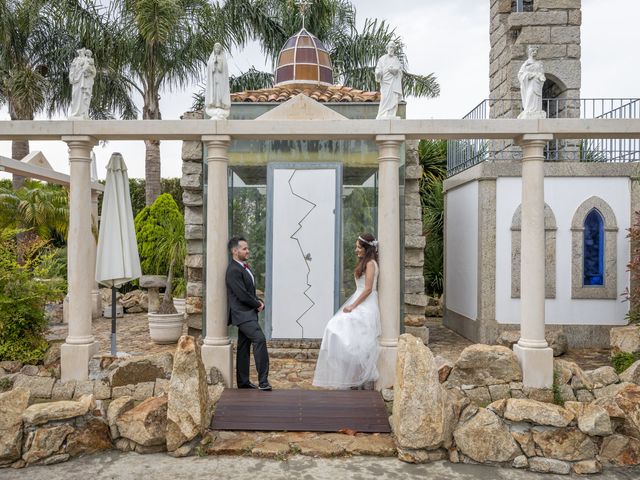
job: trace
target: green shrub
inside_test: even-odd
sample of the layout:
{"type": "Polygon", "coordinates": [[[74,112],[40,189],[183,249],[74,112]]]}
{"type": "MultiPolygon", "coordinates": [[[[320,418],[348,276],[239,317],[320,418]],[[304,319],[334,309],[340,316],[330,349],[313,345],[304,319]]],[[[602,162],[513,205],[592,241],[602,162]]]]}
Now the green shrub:
{"type": "Polygon", "coordinates": [[[18,245],[15,240],[16,231],[6,230],[0,234],[0,360],[16,360],[26,363],[35,363],[43,358],[48,346],[44,334],[46,327],[44,308],[45,302],[62,298],[64,282],[62,279],[50,279],[42,277],[47,269],[41,265],[40,253],[47,253],[46,242],[36,238],[29,249],[30,255],[24,255],[25,244],[18,245]],[[22,264],[18,264],[18,251],[22,256],[22,264]]]}
{"type": "Polygon", "coordinates": [[[640,359],[640,355],[627,352],[620,352],[612,357],[611,361],[615,371],[619,374],[623,372],[633,364],[636,360],[640,359]]]}

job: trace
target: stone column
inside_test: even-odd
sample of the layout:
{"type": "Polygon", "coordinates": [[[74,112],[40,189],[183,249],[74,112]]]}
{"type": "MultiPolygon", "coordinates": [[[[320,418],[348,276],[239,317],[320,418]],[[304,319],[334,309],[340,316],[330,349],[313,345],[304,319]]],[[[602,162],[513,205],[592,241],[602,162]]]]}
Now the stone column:
{"type": "Polygon", "coordinates": [[[91,205],[92,207],[90,168],[91,160],[90,154],[93,147],[97,142],[94,138],[87,136],[71,136],[61,138],[68,144],[70,166],[69,223],[67,247],[68,253],[68,290],[69,300],[68,335],[65,342],[61,347],[61,380],[64,382],[72,380],[81,381],[88,379],[88,366],[90,358],[97,353],[99,346],[92,333],[92,291],[95,284],[95,240],[92,234],[91,205]]]}
{"type": "Polygon", "coordinates": [[[521,336],[514,349],[523,371],[523,382],[525,386],[537,388],[551,388],[553,381],[553,352],[545,340],[545,258],[544,205],[544,148],[547,142],[553,138],[551,135],[525,135],[518,141],[523,150],[522,171],[522,219],[521,244],[521,336]]]}
{"type": "Polygon", "coordinates": [[[398,339],[400,332],[400,223],[399,180],[400,150],[405,139],[402,135],[379,136],[376,139],[379,151],[378,231],[380,276],[378,281],[380,316],[381,321],[380,354],[378,362],[379,377],[376,383],[376,389],[380,390],[393,386],[395,379],[395,371],[398,339]]]}
{"type": "Polygon", "coordinates": [[[91,190],[92,236],[94,240],[91,244],[92,247],[91,252],[91,257],[93,260],[91,264],[93,266],[92,275],[93,280],[92,299],[92,318],[95,319],[102,316],[102,298],[100,292],[98,283],[95,280],[97,246],[97,237],[99,229],[98,220],[98,198],[101,192],[96,190],[91,190]]]}
{"type": "Polygon", "coordinates": [[[208,182],[207,186],[206,229],[206,336],[203,341],[202,356],[205,367],[209,369],[213,366],[217,367],[222,374],[227,387],[231,387],[233,383],[232,347],[228,335],[228,321],[225,276],[228,260],[227,248],[228,236],[228,150],[232,137],[221,135],[203,136],[202,140],[207,149],[207,168],[208,182]]]}

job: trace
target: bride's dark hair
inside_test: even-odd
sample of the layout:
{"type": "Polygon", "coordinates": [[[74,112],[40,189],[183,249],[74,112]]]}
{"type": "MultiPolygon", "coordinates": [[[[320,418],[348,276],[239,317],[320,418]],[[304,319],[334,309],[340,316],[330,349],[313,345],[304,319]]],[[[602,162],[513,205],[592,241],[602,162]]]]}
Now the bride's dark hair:
{"type": "Polygon", "coordinates": [[[356,278],[360,278],[365,271],[367,263],[372,260],[378,261],[377,241],[373,235],[369,233],[362,233],[357,240],[357,242],[364,250],[364,256],[359,261],[354,271],[356,278]]]}

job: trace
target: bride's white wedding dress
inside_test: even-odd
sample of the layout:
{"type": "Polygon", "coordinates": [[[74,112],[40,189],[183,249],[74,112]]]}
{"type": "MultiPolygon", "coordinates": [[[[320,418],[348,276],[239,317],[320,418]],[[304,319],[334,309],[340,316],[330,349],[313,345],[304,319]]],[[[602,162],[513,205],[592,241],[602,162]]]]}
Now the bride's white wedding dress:
{"type": "Polygon", "coordinates": [[[326,388],[341,389],[358,386],[378,378],[377,362],[378,356],[378,338],[380,334],[380,318],[377,287],[378,275],[378,266],[374,260],[375,271],[372,291],[368,297],[350,313],[343,313],[343,307],[349,305],[361,294],[365,287],[365,274],[356,279],[356,291],[337,312],[328,323],[324,333],[313,380],[313,385],[326,388]]]}

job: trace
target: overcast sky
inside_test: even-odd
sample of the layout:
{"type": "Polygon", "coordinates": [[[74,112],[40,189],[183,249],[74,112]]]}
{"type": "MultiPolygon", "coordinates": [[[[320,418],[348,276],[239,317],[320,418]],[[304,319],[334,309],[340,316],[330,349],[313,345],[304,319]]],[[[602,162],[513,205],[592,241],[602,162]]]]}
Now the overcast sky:
{"type": "MultiPolygon", "coordinates": [[[[407,118],[460,118],[489,94],[489,0],[353,0],[358,12],[358,21],[361,25],[367,17],[387,20],[403,38],[409,63],[409,70],[415,73],[435,73],[441,88],[440,98],[427,100],[408,98],[407,118]]],[[[639,66],[634,53],[640,44],[640,30],[636,22],[640,15],[640,2],[636,0],[582,0],[583,8],[582,41],[582,97],[639,97],[640,93],[638,84],[639,66]]],[[[113,142],[95,148],[98,161],[98,175],[104,179],[106,164],[112,152],[122,152],[127,163],[130,177],[144,178],[144,142],[113,142]]],[[[193,88],[183,92],[164,92],[161,101],[162,116],[166,119],[176,119],[191,107],[193,88]]],[[[67,146],[62,142],[31,142],[31,150],[42,150],[56,170],[69,173],[67,146]]],[[[162,177],[176,177],[181,175],[180,142],[162,142],[162,177]]],[[[253,65],[265,69],[264,61],[256,45],[235,53],[230,58],[231,73],[237,73],[253,65]]],[[[10,142],[0,142],[0,155],[10,156],[10,142]]],[[[0,108],[0,120],[9,120],[8,112],[0,108]]]]}

